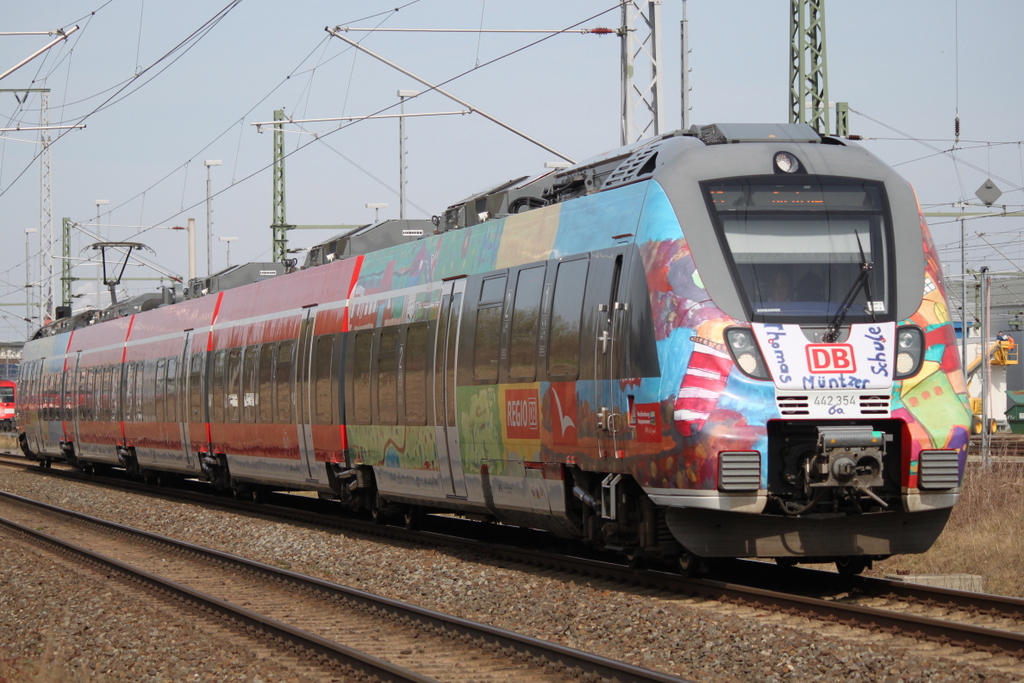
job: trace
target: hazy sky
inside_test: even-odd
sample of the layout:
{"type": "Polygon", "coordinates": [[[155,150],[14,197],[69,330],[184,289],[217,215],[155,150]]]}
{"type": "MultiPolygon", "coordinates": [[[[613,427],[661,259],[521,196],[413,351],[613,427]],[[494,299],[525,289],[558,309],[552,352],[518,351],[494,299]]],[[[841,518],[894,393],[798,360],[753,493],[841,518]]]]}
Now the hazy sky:
{"type": "MultiPolygon", "coordinates": [[[[206,159],[223,161],[210,170],[214,208],[213,269],[226,266],[226,237],[235,237],[230,261],[270,260],[272,133],[258,134],[252,122],[270,120],[277,108],[298,119],[372,114],[398,103],[397,90],[422,90],[424,86],[327,35],[325,27],[540,29],[616,27],[621,15],[613,0],[442,0],[278,3],[261,0],[202,2],[194,0],[52,0],[8,3],[0,31],[38,31],[79,26],[66,42],[0,81],[0,88],[50,88],[50,124],[86,124],[85,130],[52,132],[53,227],[59,238],[63,216],[95,231],[99,198],[102,238],[143,242],[157,252],[146,257],[170,273],[186,273],[185,234],[165,229],[197,218],[200,275],[206,272],[206,159]]],[[[997,203],[1020,211],[1024,178],[1022,94],[1024,4],[1016,0],[917,0],[833,2],[826,6],[830,100],[850,102],[852,132],[865,137],[864,145],[912,181],[927,211],[951,210],[991,177],[1004,193],[997,203]],[[953,153],[954,117],[961,117],[961,140],[953,153]]],[[[619,40],[613,36],[566,34],[544,40],[537,34],[350,33],[364,45],[568,156],[582,160],[619,145],[619,40]]],[[[788,116],[789,4],[786,0],[691,0],[686,3],[691,47],[691,122],[785,122],[788,116]]],[[[339,128],[337,123],[307,124],[307,134],[286,134],[287,220],[294,224],[369,223],[375,214],[365,203],[388,203],[380,218],[398,217],[398,122],[387,118],[339,128]]],[[[518,176],[539,173],[555,156],[476,115],[409,119],[407,126],[409,218],[426,218],[469,195],[518,176]]],[[[0,223],[5,245],[0,260],[0,340],[24,338],[25,230],[40,225],[39,133],[22,131],[0,140],[0,223]]],[[[968,266],[1018,271],[1022,217],[967,221],[968,266]]],[[[680,0],[663,1],[666,127],[680,126],[679,45],[680,0]]],[[[2,128],[40,125],[39,95],[20,104],[13,93],[0,93],[2,128]]],[[[0,36],[0,73],[48,43],[49,36],[0,36]]],[[[949,275],[960,273],[959,223],[931,218],[949,275]]],[[[445,112],[461,107],[433,92],[406,103],[406,112],[445,112]]],[[[96,268],[77,267],[76,308],[92,300],[96,268]]],[[[135,291],[155,289],[157,271],[129,266],[125,284],[135,291]]],[[[322,231],[292,231],[289,246],[307,247],[331,235],[322,231]]],[[[75,229],[71,258],[90,258],[93,238],[75,229]]]]}

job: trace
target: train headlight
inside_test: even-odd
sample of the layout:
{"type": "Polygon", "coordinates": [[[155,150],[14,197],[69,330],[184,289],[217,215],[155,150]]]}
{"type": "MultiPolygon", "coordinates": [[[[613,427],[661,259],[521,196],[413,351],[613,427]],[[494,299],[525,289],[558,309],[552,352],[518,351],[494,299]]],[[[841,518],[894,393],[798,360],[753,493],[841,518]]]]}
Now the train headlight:
{"type": "Polygon", "coordinates": [[[751,329],[742,327],[726,329],[725,334],[731,354],[736,364],[743,373],[755,379],[766,380],[770,378],[766,366],[751,329]]]}
{"type": "Polygon", "coordinates": [[[789,174],[799,172],[802,166],[796,156],[788,152],[781,151],[774,154],[774,164],[776,172],[789,174]]]}
{"type": "Polygon", "coordinates": [[[896,366],[895,379],[903,379],[915,375],[920,369],[924,354],[924,336],[922,330],[915,326],[905,326],[897,329],[897,335],[896,366]]]}

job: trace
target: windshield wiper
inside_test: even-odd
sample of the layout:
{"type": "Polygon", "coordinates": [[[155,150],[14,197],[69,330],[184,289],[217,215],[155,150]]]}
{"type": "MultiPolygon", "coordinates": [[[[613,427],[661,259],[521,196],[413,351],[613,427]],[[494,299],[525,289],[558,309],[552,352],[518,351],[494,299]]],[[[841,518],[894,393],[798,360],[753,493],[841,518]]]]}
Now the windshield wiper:
{"type": "Polygon", "coordinates": [[[822,341],[826,343],[833,343],[838,339],[843,322],[861,288],[865,290],[867,306],[869,312],[874,322],[874,311],[869,282],[873,267],[873,262],[866,260],[859,236],[855,231],[861,258],[861,271],[837,311],[822,337],[822,341]]]}

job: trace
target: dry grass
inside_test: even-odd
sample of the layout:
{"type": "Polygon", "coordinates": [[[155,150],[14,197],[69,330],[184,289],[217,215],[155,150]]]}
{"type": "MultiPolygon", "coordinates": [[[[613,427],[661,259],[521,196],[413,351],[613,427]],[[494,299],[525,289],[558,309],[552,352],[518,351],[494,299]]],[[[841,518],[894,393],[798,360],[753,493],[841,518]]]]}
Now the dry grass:
{"type": "Polygon", "coordinates": [[[985,592],[1024,597],[1024,463],[1004,463],[985,470],[975,464],[969,464],[960,500],[941,536],[928,552],[920,555],[901,555],[876,564],[871,574],[877,576],[903,571],[911,573],[976,574],[983,576],[985,592]]]}

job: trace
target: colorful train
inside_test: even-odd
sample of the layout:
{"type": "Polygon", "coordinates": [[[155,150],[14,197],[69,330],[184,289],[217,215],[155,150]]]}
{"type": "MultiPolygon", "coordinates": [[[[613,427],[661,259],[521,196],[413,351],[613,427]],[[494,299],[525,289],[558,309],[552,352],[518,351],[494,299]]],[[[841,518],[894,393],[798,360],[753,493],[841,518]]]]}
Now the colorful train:
{"type": "Polygon", "coordinates": [[[273,489],[308,489],[380,519],[442,511],[542,529],[638,557],[667,558],[689,572],[713,557],[763,557],[786,563],[835,561],[842,571],[858,572],[880,557],[925,551],[940,533],[959,495],[971,418],[936,251],[910,184],[862,147],[797,124],[717,124],[657,137],[536,178],[519,178],[456,204],[421,230],[384,222],[316,247],[304,267],[282,275],[257,267],[249,285],[195,285],[186,300],[157,296],[57,320],[24,346],[18,410],[23,450],[44,463],[62,459],[83,468],[121,467],[145,479],[202,478],[242,496],[273,489]]]}

